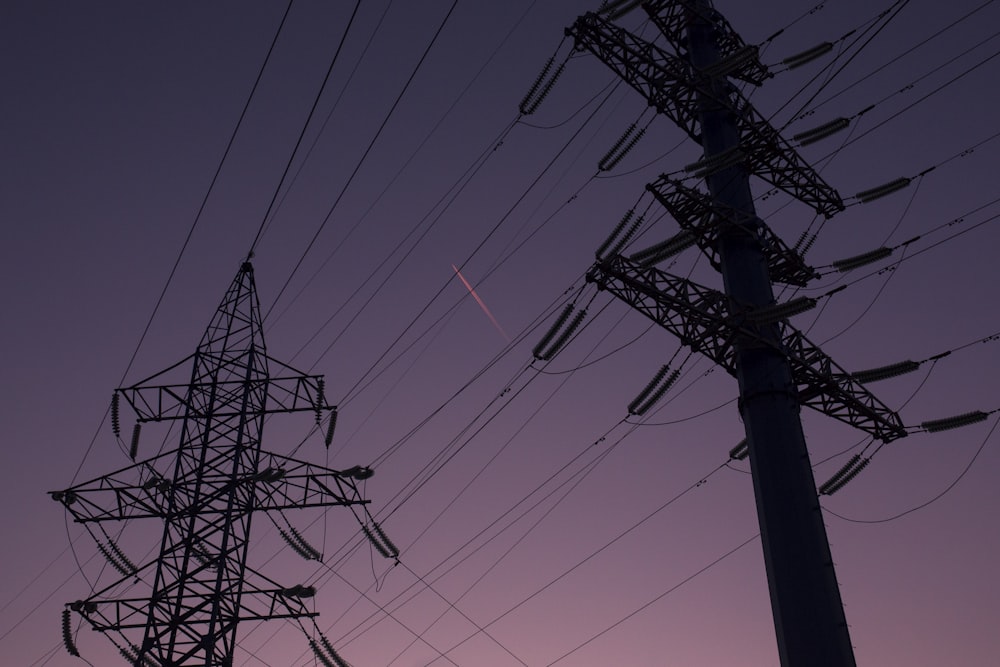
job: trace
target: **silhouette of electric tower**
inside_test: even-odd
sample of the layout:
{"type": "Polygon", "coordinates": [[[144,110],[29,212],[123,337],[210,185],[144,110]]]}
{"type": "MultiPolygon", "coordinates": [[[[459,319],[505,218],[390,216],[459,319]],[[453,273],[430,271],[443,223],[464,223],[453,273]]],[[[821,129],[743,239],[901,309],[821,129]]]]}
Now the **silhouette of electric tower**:
{"type": "MultiPolygon", "coordinates": [[[[753,46],[748,46],[707,0],[649,0],[643,3],[617,0],[579,18],[566,31],[577,51],[588,50],[703,147],[703,158],[688,170],[706,182],[707,194],[664,175],[646,188],[679,224],[680,234],[627,257],[620,254],[629,233],[617,228],[597,252],[597,262],[588,270],[587,279],[631,306],[737,378],[746,439],[729,454],[736,459],[749,455],[780,660],[783,667],[854,667],[855,661],[799,414],[804,404],[888,442],[907,434],[899,417],[786,320],[816,303],[806,296],[777,304],[772,283],[803,286],[817,276],[797,250],[789,247],[756,215],[749,177],[757,176],[828,218],[845,208],[840,197],[752,106],[730,79],[760,86],[770,75],[753,46]],[[722,293],[658,269],[655,264],[695,244],[723,276],[722,293]],[[640,3],[671,49],[666,50],[617,26],[613,21],[640,3]]],[[[531,113],[549,91],[563,66],[548,76],[552,60],[521,104],[522,113],[531,113]]],[[[602,169],[616,162],[636,142],[626,134],[602,161],[602,169]]],[[[665,377],[665,368],[651,385],[665,377]]],[[[553,331],[564,323],[568,309],[553,331]]]]}
{"type": "MultiPolygon", "coordinates": [[[[256,513],[313,507],[365,505],[356,483],[371,476],[372,470],[361,466],[338,471],[261,450],[262,432],[267,415],[312,411],[318,426],[328,414],[327,447],[332,436],[337,411],[325,401],[323,376],[305,374],[270,357],[266,351],[252,265],[246,261],[226,293],[194,354],[137,384],[116,390],[112,406],[113,429],[119,434],[118,403],[122,396],[138,414],[129,455],[135,460],[142,423],[177,420],[181,429],[179,447],[99,478],[51,494],[94,536],[100,550],[122,576],[116,582],[66,606],[63,622],[64,638],[71,653],[78,654],[70,632],[70,611],[78,612],[93,629],[109,635],[124,657],[136,667],[232,667],[239,622],[316,617],[308,602],[316,590],[306,585],[282,585],[247,566],[252,520],[256,513]],[[107,523],[156,518],[164,523],[158,556],[137,567],[104,527],[107,523]],[[115,593],[131,583],[150,586],[149,596],[120,598],[115,593]]],[[[321,554],[288,523],[278,529],[294,550],[307,559],[321,560],[321,554]]],[[[346,665],[323,637],[308,641],[324,665],[346,665]]],[[[377,525],[361,526],[385,556],[395,557],[399,553],[377,525]]]]}

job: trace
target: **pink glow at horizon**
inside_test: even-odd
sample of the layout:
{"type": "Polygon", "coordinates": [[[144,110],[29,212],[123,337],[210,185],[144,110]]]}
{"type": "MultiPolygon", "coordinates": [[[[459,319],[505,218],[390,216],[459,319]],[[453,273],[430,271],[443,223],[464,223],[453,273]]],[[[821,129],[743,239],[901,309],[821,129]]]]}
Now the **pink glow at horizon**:
{"type": "MultiPolygon", "coordinates": [[[[276,197],[253,261],[270,357],[326,378],[326,394],[339,410],[338,432],[327,451],[310,415],[280,415],[265,424],[263,448],[338,469],[372,464],[363,494],[401,554],[399,566],[368,548],[347,508],[287,513],[287,519],[326,556],[322,565],[291,553],[264,515],[255,515],[249,564],[282,585],[314,584],[317,625],[354,667],[778,666],[750,469],[727,454],[743,436],[735,380],[584,278],[597,249],[630,207],[647,218],[624,254],[670,239],[679,229],[644,186],[701,159],[699,147],[592,56],[578,51],[535,114],[519,118],[517,106],[547,60],[571,54],[563,29],[600,0],[460,2],[373,145],[373,138],[453,2],[363,2],[283,188],[277,186],[355,4],[296,0],[244,121],[146,336],[138,343],[205,196],[287,4],[262,2],[84,3],[12,0],[0,6],[4,92],[0,246],[3,370],[0,465],[0,667],[70,667],[87,664],[64,651],[59,622],[63,606],[115,581],[91,538],[47,493],[132,465],[106,420],[112,389],[137,383],[191,354],[276,197]],[[533,359],[532,349],[568,302],[588,314],[574,339],[548,363],[533,359]],[[666,363],[683,373],[647,416],[629,417],[627,404],[666,363]],[[598,171],[598,161],[633,122],[647,134],[612,171],[598,171]]],[[[820,306],[791,320],[849,373],[913,359],[919,371],[869,385],[911,427],[909,436],[880,447],[855,429],[807,408],[801,412],[817,483],[823,483],[856,452],[872,457],[870,465],[838,494],[820,497],[859,667],[992,667],[1000,654],[1000,484],[1000,338],[997,250],[1000,246],[999,3],[910,1],[881,31],[872,21],[893,3],[715,0],[716,7],[777,73],[760,87],[738,85],[786,139],[842,116],[851,128],[797,151],[844,197],[847,209],[828,220],[755,178],[758,213],[788,245],[818,231],[805,259],[824,275],[804,290],[775,288],[779,300],[813,296],[820,306]],[[983,423],[940,433],[923,433],[920,423],[975,410],[992,413],[983,423]],[[832,263],[886,245],[893,257],[845,274],[832,263]],[[781,61],[825,41],[837,42],[827,57],[788,71],[781,61]],[[852,195],[905,176],[910,187],[863,205],[852,195]]],[[[298,626],[274,621],[241,624],[236,666],[304,667],[317,665],[298,626]]],[[[135,562],[147,562],[159,548],[159,525],[104,526],[135,562]]],[[[696,247],[658,266],[716,290],[723,280],[696,247]]],[[[106,637],[82,627],[74,636],[83,658],[100,667],[126,664],[106,637]]],[[[177,428],[152,422],[143,426],[140,458],[177,447],[177,428]]],[[[658,33],[637,8],[617,23],[649,40],[658,33]]]]}

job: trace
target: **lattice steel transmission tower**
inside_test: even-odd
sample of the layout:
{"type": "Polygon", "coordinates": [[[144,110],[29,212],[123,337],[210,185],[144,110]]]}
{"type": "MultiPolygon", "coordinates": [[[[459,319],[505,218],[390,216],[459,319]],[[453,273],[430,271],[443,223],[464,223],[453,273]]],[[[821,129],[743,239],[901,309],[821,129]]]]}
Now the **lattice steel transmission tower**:
{"type": "MultiPolygon", "coordinates": [[[[816,302],[803,297],[781,304],[775,302],[773,282],[802,287],[817,276],[797,250],[786,245],[755,213],[749,176],[757,176],[828,218],[845,208],[841,199],[731,83],[731,77],[758,86],[771,76],[753,46],[748,46],[708,0],[649,0],[640,4],[667,43],[667,49],[622,29],[612,21],[640,3],[620,0],[606,3],[601,10],[581,16],[566,31],[577,51],[589,51],[703,147],[703,158],[690,170],[708,186],[705,193],[665,176],[646,187],[681,226],[680,234],[645,250],[623,257],[624,241],[613,242],[617,229],[599,250],[587,278],[659,324],[692,350],[701,352],[737,378],[749,456],[780,660],[783,667],[853,667],[855,662],[799,414],[801,405],[809,406],[888,442],[907,433],[898,415],[887,407],[786,320],[816,302]],[[697,245],[723,277],[724,291],[717,291],[658,269],[655,264],[691,245],[697,245]]],[[[562,70],[545,80],[552,60],[520,106],[522,113],[531,113],[562,70]]],[[[625,135],[601,163],[620,160],[625,135]]]]}
{"type": "MultiPolygon", "coordinates": [[[[261,512],[280,514],[282,510],[312,507],[365,505],[356,483],[371,476],[371,469],[360,467],[337,471],[261,450],[265,418],[276,413],[313,412],[317,425],[328,415],[327,446],[337,413],[325,400],[323,376],[305,374],[267,356],[252,266],[248,261],[241,266],[194,354],[136,385],[116,390],[112,406],[113,429],[119,434],[118,403],[122,396],[138,414],[130,453],[135,461],[140,426],[146,422],[177,421],[180,431],[179,447],[99,478],[51,494],[94,536],[101,551],[122,576],[117,581],[66,607],[63,622],[64,638],[71,653],[78,654],[70,629],[70,610],[78,613],[95,630],[108,634],[130,664],[143,667],[232,667],[240,621],[316,617],[309,602],[316,589],[303,585],[282,585],[247,566],[252,518],[261,512]],[[139,519],[157,519],[164,524],[157,557],[137,567],[104,525],[139,519]],[[124,587],[147,586],[149,595],[123,598],[116,596],[124,587]]],[[[302,557],[319,560],[322,556],[287,521],[277,529],[302,557]]],[[[309,642],[324,664],[345,664],[323,637],[309,642]]],[[[398,553],[378,526],[363,525],[366,535],[383,537],[381,552],[394,558],[398,553]]]]}

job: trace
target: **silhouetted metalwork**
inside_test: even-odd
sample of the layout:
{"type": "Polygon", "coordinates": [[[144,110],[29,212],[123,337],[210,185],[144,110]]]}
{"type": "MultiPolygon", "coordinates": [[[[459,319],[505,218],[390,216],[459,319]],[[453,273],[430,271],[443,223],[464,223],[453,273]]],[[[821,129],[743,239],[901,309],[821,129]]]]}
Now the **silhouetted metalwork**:
{"type": "Polygon", "coordinates": [[[671,215],[681,228],[692,233],[696,243],[716,270],[720,270],[721,266],[717,246],[718,238],[723,231],[733,230],[738,233],[754,235],[762,247],[772,281],[797,286],[807,286],[811,280],[819,277],[819,273],[807,265],[800,254],[791,248],[755,215],[747,215],[714,199],[708,195],[665,176],[645,186],[671,215]]]}
{"type": "MultiPolygon", "coordinates": [[[[252,266],[244,262],[193,355],[138,384],[116,391],[135,409],[139,423],[177,420],[180,427],[180,447],[104,476],[52,494],[78,522],[104,531],[102,522],[154,518],[164,522],[157,558],[137,568],[113,539],[98,539],[98,546],[123,576],[118,581],[68,606],[97,630],[110,634],[122,654],[135,665],[231,667],[239,622],[315,616],[305,602],[316,593],[310,586],[280,584],[247,566],[251,521],[255,512],[368,503],[360,495],[356,482],[372,476],[368,467],[334,470],[260,449],[265,416],[278,413],[315,412],[317,420],[334,409],[324,399],[322,376],[304,374],[267,356],[252,266]],[[151,585],[149,596],[117,597],[124,582],[151,585]],[[189,383],[167,381],[178,372],[190,372],[189,383]]],[[[310,546],[309,556],[319,557],[310,546]]]]}
{"type": "Polygon", "coordinates": [[[781,351],[787,356],[801,403],[866,432],[878,439],[887,442],[906,436],[907,432],[899,416],[864,387],[853,374],[843,369],[787,321],[779,321],[780,343],[772,342],[765,337],[761,324],[753,320],[754,309],[734,309],[725,294],[652,267],[645,267],[623,256],[616,256],[592,266],[586,277],[678,337],[683,344],[708,357],[733,376],[737,374],[735,355],[737,343],[768,346],[781,351]]]}
{"type": "MultiPolygon", "coordinates": [[[[675,236],[624,258],[624,243],[604,243],[587,277],[679,338],[682,344],[706,355],[737,378],[746,439],[728,452],[733,460],[749,459],[781,666],[854,667],[855,662],[799,414],[804,404],[867,432],[885,442],[908,434],[898,416],[786,321],[788,317],[817,305],[814,298],[800,297],[778,304],[774,298],[773,281],[803,287],[819,275],[802,260],[815,235],[799,249],[790,248],[756,215],[749,177],[754,174],[828,218],[845,208],[842,200],[755,109],[728,78],[735,77],[760,85],[769,75],[753,47],[747,46],[708,0],[649,0],[641,4],[675,54],[634,35],[611,22],[616,14],[585,13],[566,31],[578,49],[591,52],[703,147],[703,158],[683,170],[707,183],[706,194],[663,176],[646,187],[673,216],[682,230],[675,236]],[[723,276],[724,293],[656,269],[656,263],[696,244],[723,276]]],[[[861,471],[868,461],[859,459],[822,487],[825,493],[835,492],[861,471]]],[[[797,67],[831,49],[821,47],[787,60],[786,67],[797,67]]],[[[861,201],[899,187],[891,184],[857,195],[861,201]]],[[[804,137],[811,140],[844,124],[835,123],[804,137]]],[[[633,402],[629,411],[638,413],[639,403],[633,402]]]]}
{"type": "MultiPolygon", "coordinates": [[[[828,218],[845,208],[841,197],[797,153],[791,145],[753,107],[734,85],[714,86],[710,82],[722,80],[718,77],[707,77],[687,60],[678,57],[632,34],[592,12],[580,17],[565,33],[575,39],[576,48],[589,50],[647,99],[648,103],[675,123],[695,141],[702,142],[701,109],[706,106],[726,115],[737,128],[739,135],[739,147],[746,156],[746,166],[754,174],[805,203],[828,218]]],[[[666,38],[676,37],[675,32],[666,32],[666,38]]],[[[679,6],[693,3],[675,2],[679,6]]]]}
{"type": "Polygon", "coordinates": [[[774,75],[760,61],[757,46],[747,45],[722,14],[712,8],[690,0],[646,0],[644,7],[651,19],[670,44],[674,46],[682,59],[688,59],[687,40],[687,26],[691,15],[699,16],[715,27],[719,59],[713,66],[703,69],[702,74],[712,77],[729,76],[758,86],[774,75]]]}

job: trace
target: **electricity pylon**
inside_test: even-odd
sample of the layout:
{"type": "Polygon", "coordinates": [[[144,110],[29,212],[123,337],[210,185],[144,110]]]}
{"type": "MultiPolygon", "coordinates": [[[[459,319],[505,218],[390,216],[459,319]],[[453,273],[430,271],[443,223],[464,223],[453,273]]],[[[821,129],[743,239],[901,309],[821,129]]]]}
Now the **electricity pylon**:
{"type": "Polygon", "coordinates": [[[829,218],[844,208],[842,200],[755,109],[729,80],[730,76],[758,86],[770,75],[757,56],[707,0],[650,0],[641,4],[674,53],[629,33],[609,20],[639,3],[614,1],[597,12],[581,16],[566,32],[578,50],[590,51],[703,147],[704,157],[692,170],[707,182],[706,194],[664,177],[646,187],[683,228],[678,237],[626,258],[614,252],[600,256],[587,278],[636,309],[737,377],[780,660],[784,667],[854,667],[855,661],[799,415],[803,404],[855,426],[886,442],[907,435],[899,417],[787,322],[789,316],[816,303],[803,297],[780,305],[775,300],[771,281],[802,287],[817,275],[796,251],[783,243],[755,213],[749,177],[754,174],[829,218]],[[697,244],[723,276],[724,293],[656,269],[655,262],[689,245],[697,244]]]}
{"type": "MultiPolygon", "coordinates": [[[[193,355],[135,385],[116,390],[112,411],[113,430],[119,431],[118,402],[122,396],[138,414],[130,454],[134,462],[142,423],[177,420],[180,426],[180,447],[99,478],[51,494],[96,538],[99,548],[123,577],[87,598],[71,603],[64,615],[64,638],[71,653],[78,654],[69,629],[69,609],[80,614],[93,629],[109,635],[128,662],[139,667],[232,667],[239,622],[282,618],[299,619],[317,616],[308,604],[316,589],[301,585],[281,585],[246,565],[254,513],[340,505],[365,505],[355,482],[371,477],[371,469],[359,467],[338,471],[260,449],[265,417],[275,413],[314,412],[317,426],[326,412],[330,417],[329,443],[336,412],[325,400],[323,376],[302,373],[267,356],[252,266],[248,261],[242,265],[193,355]],[[142,566],[135,566],[103,526],[108,522],[155,518],[164,522],[158,556],[142,566]],[[115,595],[127,585],[149,586],[149,596],[120,598],[115,595]]],[[[320,554],[292,527],[280,530],[301,555],[319,560],[320,554]]]]}

